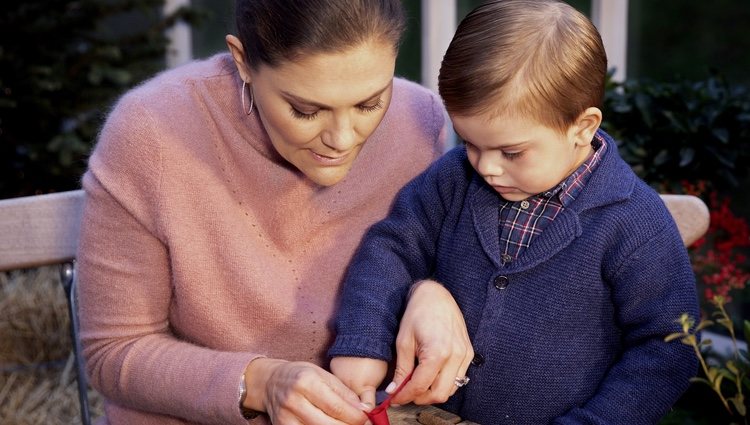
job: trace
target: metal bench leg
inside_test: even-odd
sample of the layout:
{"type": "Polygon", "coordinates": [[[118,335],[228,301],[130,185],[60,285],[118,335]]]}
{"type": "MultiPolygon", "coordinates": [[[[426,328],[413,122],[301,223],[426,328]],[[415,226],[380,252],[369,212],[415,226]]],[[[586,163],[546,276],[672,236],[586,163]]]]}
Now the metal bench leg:
{"type": "Polygon", "coordinates": [[[70,320],[70,326],[76,370],[77,384],[79,396],[81,424],[86,425],[90,425],[91,423],[88,396],[88,385],[86,376],[79,335],[79,324],[77,312],[76,280],[74,263],[63,263],[61,270],[61,281],[67,297],[70,320]]]}

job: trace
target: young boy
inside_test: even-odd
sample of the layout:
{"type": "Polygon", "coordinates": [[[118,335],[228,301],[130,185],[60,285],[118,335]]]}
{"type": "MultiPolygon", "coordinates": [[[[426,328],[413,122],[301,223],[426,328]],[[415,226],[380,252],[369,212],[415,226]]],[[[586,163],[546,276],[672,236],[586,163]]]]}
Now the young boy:
{"type": "Polygon", "coordinates": [[[443,407],[480,424],[655,424],[687,388],[698,364],[689,346],[663,342],[666,335],[680,330],[675,320],[683,313],[699,316],[693,273],[678,230],[658,194],[637,177],[619,155],[616,143],[599,128],[607,65],[601,38],[590,21],[565,3],[548,0],[505,0],[482,5],[462,20],[443,60],[438,85],[455,129],[466,145],[452,150],[402,190],[389,216],[371,228],[351,264],[336,325],[338,336],[331,350],[336,375],[347,375],[348,357],[368,357],[388,361],[407,294],[413,283],[429,277],[445,285],[461,308],[476,356],[467,372],[470,382],[456,380],[459,389],[443,407]]]}

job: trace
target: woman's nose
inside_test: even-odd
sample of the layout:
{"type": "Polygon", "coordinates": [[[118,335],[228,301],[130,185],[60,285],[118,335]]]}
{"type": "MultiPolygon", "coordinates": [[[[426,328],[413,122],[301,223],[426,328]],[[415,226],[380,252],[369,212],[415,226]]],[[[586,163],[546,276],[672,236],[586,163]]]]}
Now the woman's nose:
{"type": "Polygon", "coordinates": [[[348,151],[356,145],[357,141],[357,135],[354,127],[354,123],[350,117],[345,115],[343,116],[334,117],[330,127],[325,133],[322,139],[324,144],[329,147],[338,151],[348,151]]]}

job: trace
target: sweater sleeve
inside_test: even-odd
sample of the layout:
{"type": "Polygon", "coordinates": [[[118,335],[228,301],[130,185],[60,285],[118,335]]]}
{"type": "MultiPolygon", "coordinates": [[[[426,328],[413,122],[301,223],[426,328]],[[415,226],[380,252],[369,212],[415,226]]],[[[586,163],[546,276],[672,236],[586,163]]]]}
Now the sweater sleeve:
{"type": "Polygon", "coordinates": [[[623,331],[623,351],[619,360],[611,367],[594,396],[583,405],[572,409],[555,420],[553,424],[655,424],[671,407],[688,387],[690,378],[697,373],[698,362],[690,346],[675,342],[665,343],[664,336],[680,330],[677,320],[683,312],[699,318],[694,276],[688,257],[673,221],[665,217],[666,224],[661,231],[631,252],[610,279],[618,320],[623,331]]]}
{"type": "Polygon", "coordinates": [[[159,129],[139,103],[126,98],[117,107],[104,127],[83,182],[86,196],[78,256],[78,265],[81,332],[87,369],[92,385],[114,404],[140,411],[190,419],[195,422],[222,424],[247,424],[238,409],[238,386],[245,367],[258,354],[222,352],[198,346],[177,338],[170,329],[169,305],[173,297],[168,247],[161,234],[157,211],[160,207],[160,162],[159,129]]]}
{"type": "Polygon", "coordinates": [[[457,149],[443,157],[405,186],[400,192],[389,215],[383,220],[375,224],[366,234],[348,269],[345,281],[342,302],[337,314],[335,324],[337,335],[334,343],[328,353],[331,357],[342,356],[370,357],[389,361],[392,357],[391,347],[397,335],[399,321],[405,307],[405,300],[410,285],[419,280],[430,277],[433,272],[438,238],[452,201],[456,196],[454,174],[460,171],[457,149]]]}

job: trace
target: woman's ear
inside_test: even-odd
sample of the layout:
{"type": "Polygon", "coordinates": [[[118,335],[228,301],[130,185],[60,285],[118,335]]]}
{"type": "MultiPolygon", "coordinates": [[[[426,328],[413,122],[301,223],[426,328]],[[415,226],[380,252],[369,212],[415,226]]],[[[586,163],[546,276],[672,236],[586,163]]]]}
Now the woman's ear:
{"type": "Polygon", "coordinates": [[[244,50],[244,47],[239,39],[235,36],[230,34],[225,37],[226,42],[242,80],[248,83],[252,83],[249,63],[247,62],[244,50]]]}
{"type": "Polygon", "coordinates": [[[595,133],[599,127],[602,121],[602,113],[600,109],[595,107],[590,107],[580,114],[572,128],[573,133],[572,135],[577,145],[582,146],[590,145],[595,133]]]}

